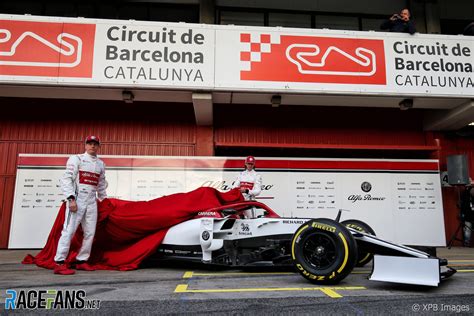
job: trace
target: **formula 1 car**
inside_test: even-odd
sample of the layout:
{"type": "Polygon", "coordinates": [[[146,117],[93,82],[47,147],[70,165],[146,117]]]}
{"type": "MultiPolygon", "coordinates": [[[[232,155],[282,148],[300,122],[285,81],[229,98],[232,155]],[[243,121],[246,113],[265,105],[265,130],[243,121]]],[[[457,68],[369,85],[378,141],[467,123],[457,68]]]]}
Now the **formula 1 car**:
{"type": "Polygon", "coordinates": [[[373,260],[373,267],[369,280],[433,286],[438,286],[440,281],[454,274],[456,270],[447,266],[447,260],[438,258],[418,250],[379,239],[369,225],[357,220],[339,222],[341,211],[335,220],[324,218],[282,218],[265,204],[255,201],[243,201],[199,212],[197,217],[174,226],[169,229],[155,256],[159,261],[174,260],[185,260],[214,265],[238,268],[270,266],[275,267],[294,266],[299,273],[311,282],[318,284],[336,284],[342,280],[357,266],[362,266],[373,260]],[[251,212],[263,215],[253,218],[245,218],[244,214],[251,212]]]}

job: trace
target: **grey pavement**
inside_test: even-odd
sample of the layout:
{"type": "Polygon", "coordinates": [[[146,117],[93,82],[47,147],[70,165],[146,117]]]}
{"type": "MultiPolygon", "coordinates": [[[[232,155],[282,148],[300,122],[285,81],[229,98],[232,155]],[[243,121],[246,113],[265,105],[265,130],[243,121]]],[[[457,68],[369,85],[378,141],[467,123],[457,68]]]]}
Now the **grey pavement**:
{"type": "Polygon", "coordinates": [[[474,248],[451,248],[438,248],[438,256],[446,258],[459,272],[436,288],[394,284],[367,280],[371,267],[358,268],[337,286],[319,286],[309,283],[298,274],[291,272],[281,272],[269,271],[249,272],[237,270],[211,270],[200,267],[162,267],[156,266],[130,271],[79,271],[73,276],[59,276],[46,269],[19,263],[28,252],[34,254],[39,251],[17,250],[0,250],[0,314],[90,314],[133,315],[137,314],[178,315],[184,314],[229,315],[250,315],[258,314],[269,315],[344,314],[351,315],[394,314],[400,315],[419,314],[441,315],[448,314],[474,314],[474,248]],[[73,293],[82,290],[86,292],[85,300],[100,304],[98,309],[57,309],[5,310],[6,290],[27,291],[49,290],[73,293]]]}

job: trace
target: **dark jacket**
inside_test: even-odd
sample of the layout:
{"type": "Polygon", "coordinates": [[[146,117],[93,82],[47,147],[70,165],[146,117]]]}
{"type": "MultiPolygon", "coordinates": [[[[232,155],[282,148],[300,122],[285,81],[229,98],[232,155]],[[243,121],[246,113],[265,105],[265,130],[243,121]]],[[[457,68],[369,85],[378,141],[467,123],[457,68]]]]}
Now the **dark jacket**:
{"type": "Polygon", "coordinates": [[[391,32],[400,32],[414,34],[416,31],[415,27],[414,22],[410,20],[408,21],[407,22],[401,19],[392,20],[388,19],[382,23],[380,27],[383,31],[387,29],[391,32]]]}
{"type": "Polygon", "coordinates": [[[472,22],[466,26],[463,32],[463,35],[470,36],[474,36],[474,22],[472,22]]]}
{"type": "Polygon", "coordinates": [[[471,191],[474,187],[468,186],[461,192],[460,201],[460,209],[461,221],[467,221],[472,222],[474,219],[474,212],[472,208],[472,204],[473,202],[472,198],[471,191]]]}

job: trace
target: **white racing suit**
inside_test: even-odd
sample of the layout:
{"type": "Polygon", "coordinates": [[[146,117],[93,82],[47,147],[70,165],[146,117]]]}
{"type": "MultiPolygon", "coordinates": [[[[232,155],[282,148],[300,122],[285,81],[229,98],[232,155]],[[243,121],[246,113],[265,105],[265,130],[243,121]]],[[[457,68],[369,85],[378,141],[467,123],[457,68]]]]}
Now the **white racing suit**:
{"type": "Polygon", "coordinates": [[[66,198],[74,195],[77,205],[77,211],[72,213],[69,209],[69,201],[66,211],[65,220],[58,245],[56,255],[54,259],[56,262],[65,260],[69,252],[71,241],[80,223],[83,231],[83,239],[81,248],[76,258],[79,261],[88,261],[90,254],[93,240],[95,233],[97,221],[97,197],[102,201],[106,196],[105,165],[103,161],[94,156],[86,153],[72,156],[68,159],[65,173],[60,180],[61,188],[66,198]]]}
{"type": "MultiPolygon", "coordinates": [[[[256,200],[255,196],[257,196],[261,193],[262,179],[261,175],[254,170],[249,171],[244,169],[239,175],[233,185],[233,188],[244,188],[250,191],[247,193],[242,193],[246,201],[247,200],[256,200]]],[[[247,218],[252,218],[256,217],[255,209],[250,209],[244,212],[247,218]]]]}

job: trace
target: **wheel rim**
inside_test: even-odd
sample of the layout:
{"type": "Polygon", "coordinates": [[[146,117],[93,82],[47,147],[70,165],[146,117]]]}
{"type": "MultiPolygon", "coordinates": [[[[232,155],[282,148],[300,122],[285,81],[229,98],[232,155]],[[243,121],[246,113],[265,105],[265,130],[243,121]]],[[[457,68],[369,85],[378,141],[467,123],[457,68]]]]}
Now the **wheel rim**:
{"type": "Polygon", "coordinates": [[[335,240],[328,235],[323,233],[313,233],[306,238],[302,247],[303,251],[302,252],[304,260],[310,265],[316,269],[320,270],[324,270],[330,267],[335,261],[337,257],[335,240]]]}

